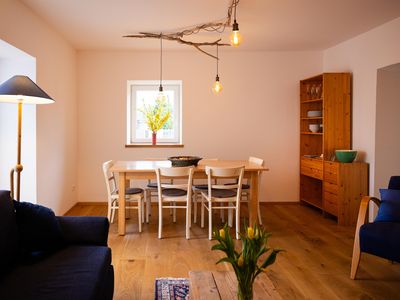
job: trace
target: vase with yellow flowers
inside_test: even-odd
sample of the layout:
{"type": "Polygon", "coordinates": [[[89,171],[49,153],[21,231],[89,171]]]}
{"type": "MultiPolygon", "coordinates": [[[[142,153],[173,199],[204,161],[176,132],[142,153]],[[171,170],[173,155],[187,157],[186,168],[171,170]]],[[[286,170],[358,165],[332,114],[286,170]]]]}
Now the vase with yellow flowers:
{"type": "Polygon", "coordinates": [[[266,268],[274,263],[278,253],[283,250],[277,249],[272,249],[267,246],[268,239],[271,234],[267,232],[256,224],[252,227],[247,227],[245,233],[240,235],[242,244],[240,253],[235,249],[235,243],[230,234],[229,228],[226,223],[223,228],[218,230],[214,230],[213,235],[215,239],[218,243],[212,246],[212,250],[219,250],[225,252],[226,256],[219,260],[217,263],[225,262],[230,263],[233,268],[237,278],[238,284],[238,299],[243,300],[249,300],[253,299],[253,284],[256,277],[262,272],[266,271],[266,268]],[[258,263],[259,259],[261,263],[258,263]]]}
{"type": "Polygon", "coordinates": [[[165,126],[167,122],[170,118],[170,111],[167,104],[165,97],[157,97],[154,105],[147,105],[143,104],[143,108],[139,109],[144,115],[147,126],[151,130],[152,134],[152,145],[156,145],[157,137],[157,132],[165,126]]]}

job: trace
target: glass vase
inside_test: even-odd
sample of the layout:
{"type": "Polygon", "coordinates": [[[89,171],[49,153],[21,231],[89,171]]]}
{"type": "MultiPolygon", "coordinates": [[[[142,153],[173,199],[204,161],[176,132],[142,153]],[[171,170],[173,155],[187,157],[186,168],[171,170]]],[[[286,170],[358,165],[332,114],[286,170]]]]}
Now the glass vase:
{"type": "Polygon", "coordinates": [[[152,132],[152,145],[156,145],[157,139],[157,132],[152,132]]]}
{"type": "Polygon", "coordinates": [[[238,293],[237,291],[238,300],[252,300],[253,298],[253,282],[242,282],[244,283],[239,282],[238,285],[238,293]]]}

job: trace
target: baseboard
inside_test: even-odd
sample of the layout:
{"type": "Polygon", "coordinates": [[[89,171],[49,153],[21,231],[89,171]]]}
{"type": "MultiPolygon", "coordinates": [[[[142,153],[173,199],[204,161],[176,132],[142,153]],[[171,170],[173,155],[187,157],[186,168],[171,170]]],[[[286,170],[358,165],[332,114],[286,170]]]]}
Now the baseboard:
{"type": "Polygon", "coordinates": [[[266,205],[273,205],[277,204],[280,205],[297,205],[301,203],[298,201],[270,201],[268,202],[260,202],[260,204],[261,206],[266,205]]]}
{"type": "Polygon", "coordinates": [[[108,204],[109,203],[104,201],[102,202],[78,202],[74,205],[76,206],[78,205],[85,206],[105,206],[103,205],[107,206],[108,204]]]}

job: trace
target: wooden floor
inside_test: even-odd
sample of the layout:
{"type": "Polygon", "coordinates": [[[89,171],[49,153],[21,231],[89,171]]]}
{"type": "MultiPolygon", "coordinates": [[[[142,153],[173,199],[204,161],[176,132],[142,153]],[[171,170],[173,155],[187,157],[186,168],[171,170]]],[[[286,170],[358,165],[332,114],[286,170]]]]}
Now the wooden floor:
{"type": "MultiPolygon", "coordinates": [[[[400,299],[400,264],[392,264],[385,260],[366,254],[362,255],[357,281],[349,279],[354,232],[354,228],[338,226],[333,219],[322,217],[320,212],[312,208],[295,204],[268,204],[261,207],[265,227],[274,234],[269,241],[271,246],[285,249],[267,274],[284,299],[400,299]]],[[[168,215],[165,215],[163,233],[165,237],[161,241],[157,237],[157,209],[153,207],[153,214],[150,224],[144,224],[142,234],[138,233],[136,210],[132,212],[132,216],[127,222],[127,235],[117,236],[117,220],[110,226],[109,245],[112,249],[115,272],[115,286],[114,299],[154,299],[154,279],[158,277],[188,277],[189,270],[226,270],[228,266],[214,264],[222,255],[218,252],[209,250],[215,242],[207,240],[207,230],[194,223],[191,232],[193,238],[187,241],[184,237],[184,215],[179,213],[176,225],[168,215]]],[[[92,205],[77,205],[67,215],[106,215],[106,206],[92,205]]],[[[220,224],[216,214],[214,220],[216,225],[220,224]]]]}

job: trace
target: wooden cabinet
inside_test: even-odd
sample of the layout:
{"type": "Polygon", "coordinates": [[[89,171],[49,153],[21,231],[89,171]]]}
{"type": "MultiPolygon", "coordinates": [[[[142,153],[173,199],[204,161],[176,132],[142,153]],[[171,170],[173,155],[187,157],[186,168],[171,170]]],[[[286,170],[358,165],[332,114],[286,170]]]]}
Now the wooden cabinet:
{"type": "Polygon", "coordinates": [[[347,73],[326,73],[300,81],[300,200],[319,208],[323,211],[337,217],[339,224],[346,225],[355,224],[359,205],[362,196],[368,194],[368,165],[364,163],[341,163],[333,161],[335,157],[335,149],[351,149],[351,75],[347,73]]]}

